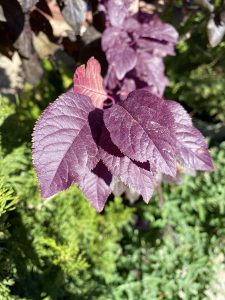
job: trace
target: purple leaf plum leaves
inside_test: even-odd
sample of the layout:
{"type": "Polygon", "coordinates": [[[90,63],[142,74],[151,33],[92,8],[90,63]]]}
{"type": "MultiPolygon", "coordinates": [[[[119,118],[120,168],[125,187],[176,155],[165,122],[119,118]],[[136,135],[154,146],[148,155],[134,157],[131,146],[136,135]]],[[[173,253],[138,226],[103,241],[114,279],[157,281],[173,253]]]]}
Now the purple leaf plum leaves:
{"type": "Polygon", "coordinates": [[[100,157],[106,166],[113,175],[118,178],[126,185],[131,188],[138,193],[142,195],[145,202],[149,201],[153,193],[154,189],[154,175],[152,171],[150,171],[150,167],[148,163],[143,164],[133,161],[128,157],[122,154],[119,149],[115,146],[111,140],[109,131],[103,127],[100,142],[100,157]]]}
{"type": "Polygon", "coordinates": [[[107,52],[106,54],[108,62],[113,66],[117,77],[120,80],[124,78],[125,74],[131,70],[135,67],[137,61],[137,57],[135,52],[132,48],[128,46],[128,44],[124,42],[123,44],[117,45],[117,48],[110,48],[107,52]]]}
{"type": "Polygon", "coordinates": [[[112,26],[119,27],[121,27],[123,24],[125,17],[126,19],[127,14],[126,3],[123,3],[127,1],[116,0],[112,0],[108,2],[108,6],[107,8],[108,10],[109,20],[112,26]]]}
{"type": "Polygon", "coordinates": [[[162,96],[163,93],[165,88],[168,84],[168,80],[166,76],[165,78],[164,71],[164,65],[162,59],[156,56],[152,56],[151,54],[143,52],[142,52],[138,54],[136,69],[137,75],[137,76],[142,80],[148,83],[148,85],[152,87],[152,92],[158,96],[162,96]]]}
{"type": "Polygon", "coordinates": [[[177,125],[175,131],[176,129],[176,135],[177,139],[176,150],[178,156],[178,160],[181,160],[182,165],[186,166],[192,169],[204,171],[209,171],[213,169],[212,161],[208,151],[207,146],[202,135],[196,128],[189,126],[181,125],[177,125]]]}
{"type": "Polygon", "coordinates": [[[92,59],[91,57],[87,63],[87,65],[85,69],[85,65],[80,65],[82,66],[78,67],[74,74],[74,92],[77,93],[85,95],[90,97],[94,106],[98,108],[103,108],[103,104],[104,102],[107,98],[107,94],[103,86],[103,80],[100,73],[101,72],[101,68],[99,62],[92,57],[92,59]],[[92,75],[95,74],[95,76],[92,75]]]}
{"type": "Polygon", "coordinates": [[[33,137],[33,158],[37,173],[41,189],[41,193],[43,197],[49,197],[62,190],[66,189],[74,182],[79,183],[83,178],[87,169],[91,169],[95,167],[98,162],[96,156],[98,149],[93,139],[89,125],[87,121],[89,112],[94,110],[90,98],[83,95],[75,94],[71,91],[60,96],[52,105],[47,108],[38,121],[35,127],[33,137]]]}
{"type": "MultiPolygon", "coordinates": [[[[181,105],[171,100],[167,101],[152,94],[149,88],[140,89],[130,93],[128,97],[106,109],[102,105],[103,99],[108,94],[103,90],[100,64],[92,57],[88,62],[86,69],[83,65],[75,71],[74,89],[63,94],[45,110],[35,125],[33,136],[33,161],[37,174],[42,196],[46,198],[68,188],[71,184],[76,183],[98,213],[102,211],[109,195],[116,187],[115,182],[121,182],[123,191],[127,192],[128,186],[136,196],[141,194],[145,202],[149,201],[153,193],[159,175],[167,175],[176,180],[178,175],[177,168],[180,164],[185,168],[192,171],[199,170],[209,171],[213,169],[212,161],[203,137],[199,131],[193,127],[191,119],[181,105]]],[[[135,82],[129,81],[125,90],[135,88],[135,82]]]]}
{"type": "MultiPolygon", "coordinates": [[[[139,101],[139,107],[134,107],[128,103],[137,101],[137,92],[129,95],[127,99],[120,104],[116,104],[105,112],[104,117],[105,124],[110,133],[113,142],[118,146],[122,153],[123,153],[132,159],[142,162],[149,161],[151,165],[155,165],[158,171],[162,172],[168,175],[175,176],[176,170],[175,155],[173,145],[174,145],[174,141],[167,127],[160,124],[159,120],[161,116],[157,116],[157,114],[153,113],[151,108],[148,108],[147,105],[142,105],[142,101],[139,101]],[[117,131],[119,127],[121,130],[117,131]]],[[[140,91],[139,96],[141,100],[142,91],[140,91]]],[[[149,97],[151,98],[152,93],[149,93],[149,97]]]]}
{"type": "Polygon", "coordinates": [[[166,103],[170,111],[171,112],[176,123],[179,124],[188,126],[192,126],[192,122],[191,118],[187,112],[180,104],[176,102],[171,100],[167,100],[166,103]]]}
{"type": "Polygon", "coordinates": [[[175,122],[171,129],[175,131],[176,139],[177,139],[176,150],[178,157],[178,161],[180,161],[184,167],[188,168],[193,171],[196,170],[209,171],[213,169],[213,164],[207,148],[207,146],[202,135],[197,129],[193,127],[191,118],[181,105],[173,101],[167,101],[167,104],[174,118],[175,122]]]}
{"type": "Polygon", "coordinates": [[[154,14],[140,13],[136,14],[132,14],[130,8],[135,1],[108,0],[100,2],[106,15],[106,20],[111,20],[113,15],[113,21],[106,22],[106,28],[102,37],[102,48],[106,53],[106,57],[111,71],[107,73],[107,78],[105,81],[106,88],[113,91],[113,93],[120,94],[120,89],[123,84],[123,80],[130,79],[135,80],[135,86],[138,87],[140,82],[151,87],[151,91],[157,95],[162,96],[166,86],[168,85],[168,81],[164,73],[164,68],[163,57],[175,54],[174,47],[178,40],[178,33],[172,25],[163,22],[154,14]],[[116,11],[120,5],[121,7],[119,12],[116,11]],[[112,66],[115,74],[112,75],[112,66]],[[114,80],[116,75],[117,82],[114,80]]]}
{"type": "Polygon", "coordinates": [[[112,176],[104,164],[100,161],[94,169],[93,171],[88,171],[81,181],[79,186],[84,194],[89,200],[91,204],[96,210],[97,212],[101,212],[102,211],[104,207],[108,197],[111,193],[111,191],[110,184],[112,180],[112,176]]]}

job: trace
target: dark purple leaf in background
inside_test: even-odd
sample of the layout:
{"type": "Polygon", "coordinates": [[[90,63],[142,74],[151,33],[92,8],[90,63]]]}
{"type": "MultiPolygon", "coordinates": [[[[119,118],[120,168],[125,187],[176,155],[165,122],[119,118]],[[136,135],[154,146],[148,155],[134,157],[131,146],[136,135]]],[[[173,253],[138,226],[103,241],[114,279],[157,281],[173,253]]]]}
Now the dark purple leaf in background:
{"type": "Polygon", "coordinates": [[[108,27],[104,32],[102,36],[102,47],[103,51],[107,51],[107,50],[115,47],[116,48],[120,47],[121,43],[126,43],[128,44],[131,40],[126,32],[121,30],[120,28],[114,27],[108,27]]]}
{"type": "Polygon", "coordinates": [[[162,96],[166,86],[168,85],[168,80],[164,73],[164,69],[165,69],[163,61],[161,58],[154,56],[148,53],[143,52],[139,52],[141,53],[138,53],[136,69],[137,75],[141,80],[145,81],[148,85],[153,87],[153,88],[152,92],[158,96],[162,96]]]}
{"type": "Polygon", "coordinates": [[[125,74],[134,68],[136,64],[137,60],[136,52],[130,47],[126,43],[122,43],[116,47],[112,48],[109,49],[106,54],[108,62],[113,66],[117,77],[120,80],[124,78],[125,74]]]}
{"type": "Polygon", "coordinates": [[[108,69],[107,73],[104,79],[104,83],[105,87],[106,87],[111,90],[115,89],[118,83],[118,79],[117,79],[114,67],[111,64],[108,69]]]}
{"type": "Polygon", "coordinates": [[[96,210],[97,212],[101,212],[102,211],[104,207],[108,197],[111,193],[111,190],[110,185],[112,180],[112,176],[104,164],[100,161],[94,169],[93,171],[88,171],[81,181],[79,183],[80,188],[91,204],[96,210]]]}
{"type": "MultiPolygon", "coordinates": [[[[22,32],[24,24],[24,15],[21,7],[17,0],[9,0],[11,1],[4,0],[0,0],[0,4],[2,7],[2,11],[3,9],[4,16],[7,21],[5,24],[6,32],[3,34],[6,34],[10,39],[12,43],[14,43],[22,32]]],[[[5,36],[0,36],[0,42],[2,38],[3,40],[5,36]]]]}
{"type": "Polygon", "coordinates": [[[109,0],[107,6],[107,11],[111,25],[115,27],[122,27],[123,23],[125,19],[128,14],[127,6],[126,2],[128,2],[125,0],[109,0]]]}
{"type": "Polygon", "coordinates": [[[46,109],[36,124],[33,135],[33,157],[34,163],[38,176],[42,196],[47,197],[51,196],[58,192],[67,188],[74,182],[79,183],[86,173],[87,169],[93,169],[96,165],[98,161],[96,157],[98,150],[92,136],[88,121],[88,115],[94,108],[89,97],[82,95],[78,95],[70,91],[60,96],[60,97],[46,109]]]}
{"type": "Polygon", "coordinates": [[[122,84],[122,86],[120,90],[120,98],[121,100],[125,100],[130,92],[134,91],[136,88],[136,84],[134,79],[125,78],[122,84]]]}
{"type": "Polygon", "coordinates": [[[163,57],[169,55],[175,55],[174,46],[172,43],[163,42],[152,40],[154,39],[139,38],[138,40],[138,44],[139,48],[151,53],[152,54],[156,56],[163,57]]]}
{"type": "Polygon", "coordinates": [[[158,19],[155,18],[150,24],[143,24],[140,29],[140,34],[138,34],[142,37],[149,38],[161,41],[170,42],[176,44],[178,40],[178,34],[174,27],[169,24],[165,23],[163,23],[158,19]]]}
{"type": "Polygon", "coordinates": [[[141,26],[141,25],[134,17],[130,17],[126,19],[123,25],[123,30],[126,32],[134,34],[137,33],[139,35],[140,30],[141,26]]]}
{"type": "MultiPolygon", "coordinates": [[[[158,116],[141,103],[142,91],[136,91],[134,95],[132,93],[128,96],[127,100],[123,101],[120,105],[116,104],[104,113],[104,121],[106,126],[110,133],[111,139],[120,150],[124,154],[130,158],[137,161],[144,162],[149,161],[151,165],[156,166],[157,171],[173,176],[176,174],[176,166],[174,145],[175,141],[171,133],[166,126],[162,126],[159,122],[160,116],[158,116]],[[129,101],[135,102],[139,103],[139,108],[129,105],[129,101]]],[[[151,93],[149,93],[149,98],[151,99],[151,93]]]]}

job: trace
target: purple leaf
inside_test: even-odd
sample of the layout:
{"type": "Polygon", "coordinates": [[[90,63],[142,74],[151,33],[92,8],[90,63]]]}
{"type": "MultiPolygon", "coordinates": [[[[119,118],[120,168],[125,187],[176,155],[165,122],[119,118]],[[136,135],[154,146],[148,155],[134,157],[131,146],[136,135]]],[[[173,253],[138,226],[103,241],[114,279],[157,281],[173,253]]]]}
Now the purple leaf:
{"type": "Polygon", "coordinates": [[[189,169],[192,173],[194,170],[211,171],[213,169],[213,165],[211,157],[208,151],[207,146],[202,135],[197,129],[193,127],[192,121],[189,115],[183,107],[179,103],[170,100],[166,102],[168,107],[173,115],[175,121],[175,125],[171,128],[175,133],[177,141],[176,148],[178,160],[184,168],[185,173],[188,173],[189,169]]]}
{"type": "MultiPolygon", "coordinates": [[[[141,162],[149,161],[151,166],[156,166],[157,170],[168,175],[175,176],[176,174],[176,168],[174,144],[174,139],[172,134],[167,127],[160,125],[162,119],[160,115],[154,114],[154,109],[149,108],[141,102],[143,91],[136,91],[134,94],[132,93],[128,96],[127,100],[123,101],[120,105],[116,104],[104,112],[104,121],[106,126],[110,133],[111,138],[113,142],[121,151],[125,155],[134,160],[141,162]],[[129,102],[133,103],[139,101],[139,107],[130,105],[129,102]]],[[[148,93],[150,101],[153,95],[148,93]]],[[[145,90],[145,96],[147,101],[147,92],[145,90]]],[[[153,104],[156,101],[152,101],[153,104]]]]}
{"type": "Polygon", "coordinates": [[[126,32],[116,27],[108,27],[104,32],[102,36],[102,47],[103,51],[106,51],[111,48],[116,47],[116,48],[122,44],[120,43],[125,43],[123,42],[129,43],[131,40],[126,32]]]}
{"type": "Polygon", "coordinates": [[[164,74],[164,65],[162,59],[144,52],[140,52],[138,55],[136,68],[137,76],[142,80],[148,83],[148,85],[152,86],[154,88],[153,90],[154,94],[159,95],[157,96],[162,96],[166,86],[168,85],[168,80],[166,76],[164,74]]]}
{"type": "Polygon", "coordinates": [[[194,127],[177,124],[175,128],[177,141],[176,150],[179,160],[181,160],[182,164],[187,167],[192,169],[205,171],[209,171],[213,170],[213,165],[211,157],[208,151],[207,146],[201,133],[194,127]]]}
{"type": "Polygon", "coordinates": [[[124,0],[109,0],[108,2],[107,9],[109,20],[112,26],[116,27],[120,27],[122,26],[125,19],[128,14],[128,7],[126,2],[128,1],[124,0]]]}
{"type": "Polygon", "coordinates": [[[155,18],[149,23],[151,24],[143,24],[140,29],[140,36],[142,37],[155,39],[156,40],[170,42],[175,44],[178,40],[178,34],[174,27],[169,24],[165,23],[162,23],[155,15],[155,18]]]}
{"type": "Polygon", "coordinates": [[[174,46],[172,43],[170,43],[158,41],[152,40],[154,39],[139,38],[137,42],[139,47],[147,52],[149,52],[153,55],[161,57],[163,57],[167,55],[175,55],[174,46]]]}
{"type": "Polygon", "coordinates": [[[77,93],[88,96],[90,97],[94,106],[98,108],[103,108],[103,104],[104,102],[107,98],[108,97],[106,92],[103,86],[103,80],[101,76],[101,68],[99,62],[93,57],[88,60],[85,70],[85,65],[82,65],[76,69],[74,76],[74,92],[77,93]]]}
{"type": "Polygon", "coordinates": [[[104,79],[104,85],[110,90],[111,90],[115,89],[118,83],[118,79],[117,79],[114,67],[111,64],[108,69],[107,73],[104,79]]]}
{"type": "MultiPolygon", "coordinates": [[[[147,87],[132,92],[132,93],[128,99],[130,100],[125,103],[127,109],[132,110],[132,109],[138,111],[140,107],[140,105],[146,109],[151,116],[152,119],[157,120],[157,123],[164,127],[170,128],[174,125],[175,119],[175,118],[171,112],[168,101],[163,100],[162,98],[158,97],[151,92],[148,87],[147,87]]],[[[171,101],[171,102],[175,103],[182,108],[180,105],[173,101],[171,101]]]]}
{"type": "Polygon", "coordinates": [[[97,165],[93,170],[93,171],[87,173],[79,184],[80,188],[91,204],[96,210],[97,212],[101,212],[103,209],[107,200],[107,199],[111,192],[110,184],[112,180],[112,176],[103,163],[100,161],[97,165]]]}
{"type": "Polygon", "coordinates": [[[124,23],[123,28],[124,31],[130,33],[134,34],[138,32],[139,32],[141,25],[139,21],[137,20],[132,16],[132,17],[127,18],[124,23]]]}
{"type": "Polygon", "coordinates": [[[101,136],[100,147],[100,157],[110,172],[119,179],[130,188],[143,196],[144,201],[148,203],[153,193],[154,189],[154,174],[150,171],[150,167],[148,163],[140,163],[133,161],[127,157],[123,155],[117,147],[113,144],[111,140],[110,135],[107,129],[103,127],[103,131],[101,136]]]}
{"type": "Polygon", "coordinates": [[[121,100],[125,100],[130,92],[134,91],[136,88],[136,84],[134,79],[131,79],[125,78],[123,82],[122,86],[120,90],[120,98],[121,100]]]}
{"type": "Polygon", "coordinates": [[[87,96],[75,94],[71,90],[61,96],[52,104],[46,109],[36,124],[33,135],[33,159],[40,185],[42,196],[46,198],[51,196],[58,192],[67,188],[74,182],[79,183],[85,174],[87,169],[93,169],[96,165],[98,161],[96,157],[98,149],[93,139],[90,127],[88,121],[88,113],[94,109],[90,99],[87,96]]]}
{"type": "Polygon", "coordinates": [[[171,100],[167,100],[166,103],[166,104],[171,112],[174,118],[175,122],[181,125],[191,126],[193,125],[192,122],[191,118],[187,112],[180,104],[176,102],[171,100]]]}
{"type": "Polygon", "coordinates": [[[125,43],[120,44],[116,46],[118,47],[110,48],[106,53],[107,59],[109,63],[113,66],[117,77],[120,80],[124,78],[125,74],[134,68],[136,64],[137,60],[136,54],[134,50],[125,43]]]}

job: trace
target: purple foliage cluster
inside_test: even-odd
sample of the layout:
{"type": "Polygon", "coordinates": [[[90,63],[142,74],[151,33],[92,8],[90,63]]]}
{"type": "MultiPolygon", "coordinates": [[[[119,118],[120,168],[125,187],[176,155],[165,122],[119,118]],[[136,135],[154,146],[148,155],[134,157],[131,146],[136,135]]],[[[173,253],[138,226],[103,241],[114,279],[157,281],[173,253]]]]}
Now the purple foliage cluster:
{"type": "Polygon", "coordinates": [[[178,34],[174,27],[166,23],[162,23],[160,19],[155,15],[141,12],[134,13],[133,7],[135,0],[127,0],[123,1],[119,0],[100,0],[100,8],[105,12],[106,18],[106,28],[102,37],[102,49],[105,51],[107,60],[109,64],[108,72],[105,78],[105,87],[114,94],[118,94],[121,99],[125,99],[130,92],[138,88],[142,88],[148,86],[155,95],[162,96],[165,88],[168,84],[168,80],[164,73],[164,67],[163,58],[167,55],[174,55],[174,47],[178,39],[178,34]]]}
{"type": "Polygon", "coordinates": [[[157,184],[158,174],[164,174],[172,178],[176,178],[180,164],[192,170],[200,170],[209,171],[213,169],[212,161],[203,137],[199,131],[193,127],[190,117],[180,104],[173,101],[165,100],[151,93],[148,88],[139,89],[130,93],[126,99],[115,104],[105,110],[103,103],[107,96],[104,90],[98,62],[93,57],[88,61],[86,69],[83,65],[77,69],[74,78],[74,88],[61,96],[45,110],[35,126],[33,137],[33,159],[40,185],[42,197],[49,197],[69,187],[72,183],[76,183],[93,206],[99,212],[103,209],[109,195],[114,187],[114,183],[118,180],[142,195],[145,202],[149,201],[157,184]]]}

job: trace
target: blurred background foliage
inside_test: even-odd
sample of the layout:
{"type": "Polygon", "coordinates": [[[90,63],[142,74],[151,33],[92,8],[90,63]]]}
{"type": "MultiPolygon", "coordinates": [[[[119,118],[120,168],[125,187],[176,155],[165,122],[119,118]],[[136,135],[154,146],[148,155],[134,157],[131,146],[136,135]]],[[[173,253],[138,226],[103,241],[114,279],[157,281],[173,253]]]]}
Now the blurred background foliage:
{"type": "MultiPolygon", "coordinates": [[[[198,10],[191,13],[189,17],[183,17],[183,19],[175,18],[171,21],[171,13],[164,12],[166,21],[172,22],[180,34],[180,41],[177,46],[176,59],[170,58],[167,59],[167,73],[170,80],[170,85],[165,94],[165,98],[178,99],[186,107],[193,116],[209,122],[225,122],[225,91],[224,87],[225,81],[225,64],[224,60],[225,46],[224,40],[215,48],[210,47],[206,30],[208,19],[208,15],[203,12],[198,10]]],[[[174,13],[181,14],[181,9],[179,5],[174,13]]]]}
{"type": "MultiPolygon", "coordinates": [[[[46,57],[41,59],[43,75],[35,85],[27,82],[19,89],[15,90],[13,96],[3,91],[0,97],[0,300],[57,299],[139,300],[183,299],[187,300],[218,299],[225,299],[225,135],[224,131],[225,111],[225,70],[224,55],[225,41],[214,48],[209,48],[206,32],[206,17],[204,12],[188,11],[185,18],[179,19],[173,18],[175,12],[180,16],[182,5],[178,0],[173,11],[169,8],[162,11],[161,16],[176,27],[181,36],[177,49],[177,56],[166,60],[166,68],[170,83],[164,97],[178,100],[185,106],[194,118],[195,122],[207,137],[215,165],[215,171],[211,173],[200,173],[195,177],[185,176],[181,185],[175,186],[163,184],[148,205],[139,200],[133,205],[123,198],[111,198],[102,214],[97,214],[75,186],[46,201],[41,200],[31,157],[31,132],[34,124],[45,107],[72,84],[72,69],[58,57],[56,67],[53,57],[46,57]]],[[[83,52],[83,60],[89,55],[83,52]]]]}

